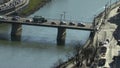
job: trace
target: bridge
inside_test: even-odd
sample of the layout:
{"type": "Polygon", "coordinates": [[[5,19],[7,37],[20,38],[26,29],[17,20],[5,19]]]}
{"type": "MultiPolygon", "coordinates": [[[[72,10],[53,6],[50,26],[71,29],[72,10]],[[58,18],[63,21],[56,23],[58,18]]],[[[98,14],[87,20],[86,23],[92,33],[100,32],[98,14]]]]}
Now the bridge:
{"type": "Polygon", "coordinates": [[[30,19],[28,18],[23,18],[21,17],[17,20],[13,20],[14,17],[10,17],[6,16],[5,17],[4,19],[0,19],[0,22],[3,23],[12,24],[11,36],[13,37],[17,37],[18,35],[17,36],[18,32],[20,32],[22,28],[21,29],[21,25],[25,25],[38,26],[49,27],[58,28],[57,40],[57,44],[60,45],[64,45],[65,43],[66,29],[70,29],[81,30],[94,31],[95,30],[92,24],[93,23],[86,24],[85,23],[83,27],[83,25],[78,25],[82,23],[77,24],[79,23],[74,23],[70,24],[70,22],[68,22],[61,24],[60,21],[56,20],[47,20],[47,22],[38,22],[32,21],[30,22],[26,21],[30,19]]]}

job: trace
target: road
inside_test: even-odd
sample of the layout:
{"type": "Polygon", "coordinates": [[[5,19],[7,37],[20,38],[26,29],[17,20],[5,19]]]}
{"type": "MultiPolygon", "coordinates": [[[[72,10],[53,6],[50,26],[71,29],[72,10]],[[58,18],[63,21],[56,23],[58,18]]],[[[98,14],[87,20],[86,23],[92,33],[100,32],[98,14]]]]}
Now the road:
{"type": "MultiPolygon", "coordinates": [[[[107,39],[111,40],[110,41],[108,47],[107,45],[107,49],[106,54],[104,58],[106,59],[106,62],[104,66],[101,67],[105,67],[109,68],[113,67],[109,65],[113,62],[113,57],[116,56],[118,56],[118,54],[120,50],[120,46],[118,45],[117,44],[117,39],[115,39],[115,35],[114,34],[116,30],[119,25],[115,23],[117,22],[113,21],[115,22],[111,21],[108,20],[112,19],[112,17],[117,17],[115,16],[119,13],[117,11],[118,7],[114,9],[113,9],[108,16],[108,18],[106,20],[105,24],[102,25],[100,31],[97,32],[98,37],[98,41],[101,42],[103,42],[107,39]]],[[[116,67],[119,65],[115,65],[117,66],[114,68],[118,68],[120,67],[116,67]]],[[[102,58],[104,57],[99,57],[102,58]]]]}

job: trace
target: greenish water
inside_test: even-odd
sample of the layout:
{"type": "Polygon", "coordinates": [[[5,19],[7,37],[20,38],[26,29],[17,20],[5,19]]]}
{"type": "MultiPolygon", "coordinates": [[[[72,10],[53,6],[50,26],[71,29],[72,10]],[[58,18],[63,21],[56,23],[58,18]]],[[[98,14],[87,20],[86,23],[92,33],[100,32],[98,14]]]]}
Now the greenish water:
{"type": "MultiPolygon", "coordinates": [[[[66,59],[66,54],[73,51],[71,45],[73,45],[77,42],[79,42],[84,43],[88,38],[90,33],[89,31],[71,30],[67,30],[66,43],[66,45],[64,46],[57,46],[56,43],[57,29],[53,28],[42,27],[30,26],[23,25],[22,28],[22,34],[21,41],[10,41],[10,35],[11,25],[1,24],[0,27],[0,39],[1,37],[0,44],[0,68],[50,68],[59,58],[66,59]]],[[[65,10],[66,14],[66,19],[69,20],[80,22],[81,21],[85,22],[92,21],[93,18],[96,13],[97,15],[100,11],[104,10],[104,5],[110,0],[89,0],[91,1],[85,0],[51,0],[53,1],[49,3],[39,10],[30,16],[31,17],[35,15],[41,15],[48,18],[55,19],[60,19],[60,14],[64,12],[65,10]]],[[[114,1],[116,0],[112,0],[112,2],[114,1]]]]}

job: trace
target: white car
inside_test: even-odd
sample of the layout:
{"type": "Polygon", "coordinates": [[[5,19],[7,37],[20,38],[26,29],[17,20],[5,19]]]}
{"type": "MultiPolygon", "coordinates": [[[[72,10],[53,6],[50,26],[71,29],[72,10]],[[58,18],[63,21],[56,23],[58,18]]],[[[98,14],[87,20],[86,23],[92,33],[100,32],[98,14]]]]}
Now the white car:
{"type": "Polygon", "coordinates": [[[62,21],[61,20],[60,25],[66,25],[68,23],[64,21],[62,21]]]}
{"type": "Polygon", "coordinates": [[[33,22],[33,20],[31,19],[26,19],[26,22],[33,22]]]}

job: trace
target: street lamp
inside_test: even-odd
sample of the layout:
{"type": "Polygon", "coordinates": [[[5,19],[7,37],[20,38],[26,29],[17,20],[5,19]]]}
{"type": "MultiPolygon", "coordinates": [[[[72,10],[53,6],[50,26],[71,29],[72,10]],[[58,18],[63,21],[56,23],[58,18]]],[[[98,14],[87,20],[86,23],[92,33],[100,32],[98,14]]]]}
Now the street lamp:
{"type": "Polygon", "coordinates": [[[110,10],[111,8],[111,0],[110,1],[110,10]]]}
{"type": "Polygon", "coordinates": [[[106,19],[106,17],[108,9],[107,6],[108,8],[108,1],[105,5],[105,18],[103,19],[106,19]]]}
{"type": "Polygon", "coordinates": [[[106,19],[107,11],[107,3],[105,6],[105,17],[104,15],[105,18],[103,19],[106,19]]]}
{"type": "Polygon", "coordinates": [[[63,13],[64,17],[64,22],[65,20],[66,14],[65,10],[63,13]]]}
{"type": "Polygon", "coordinates": [[[62,21],[63,15],[64,14],[60,14],[60,21],[62,21]]]}

